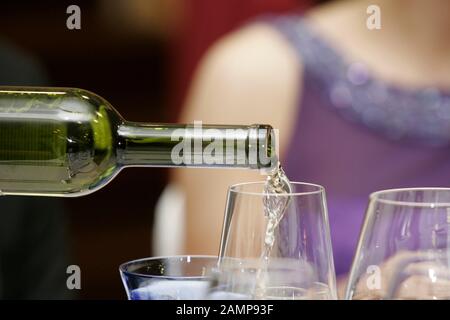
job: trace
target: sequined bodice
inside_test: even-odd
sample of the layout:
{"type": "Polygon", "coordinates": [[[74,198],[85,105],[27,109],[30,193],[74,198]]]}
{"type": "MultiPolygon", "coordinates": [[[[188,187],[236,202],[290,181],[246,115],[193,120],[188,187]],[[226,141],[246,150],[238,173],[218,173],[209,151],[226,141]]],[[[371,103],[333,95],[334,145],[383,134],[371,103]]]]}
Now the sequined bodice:
{"type": "Polygon", "coordinates": [[[346,119],[357,122],[393,140],[407,140],[430,145],[444,145],[450,143],[450,91],[446,92],[433,87],[416,90],[404,88],[389,84],[375,78],[365,64],[358,61],[348,61],[344,58],[312,29],[305,20],[298,17],[293,17],[275,20],[277,25],[301,54],[303,63],[311,75],[324,90],[323,98],[327,99],[328,105],[346,119]]]}
{"type": "Polygon", "coordinates": [[[404,187],[437,187],[450,185],[450,94],[435,88],[412,89],[395,87],[374,77],[366,66],[358,61],[348,61],[314,31],[303,18],[296,16],[270,19],[271,25],[284,35],[298,54],[303,66],[302,96],[298,103],[298,113],[287,155],[283,165],[290,180],[313,182],[323,185],[326,190],[336,270],[338,274],[347,273],[355,250],[369,194],[377,190],[404,187]]]}

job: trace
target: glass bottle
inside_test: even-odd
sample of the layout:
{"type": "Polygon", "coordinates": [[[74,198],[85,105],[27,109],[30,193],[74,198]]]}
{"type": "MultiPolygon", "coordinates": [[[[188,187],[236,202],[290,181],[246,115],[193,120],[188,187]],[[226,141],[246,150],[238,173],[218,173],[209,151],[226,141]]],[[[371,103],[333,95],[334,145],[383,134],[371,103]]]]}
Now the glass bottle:
{"type": "Polygon", "coordinates": [[[0,87],[0,193],[10,195],[71,196],[79,196],[91,193],[103,187],[117,175],[122,168],[134,166],[165,167],[223,167],[261,169],[273,169],[277,163],[276,159],[274,130],[268,125],[235,126],[229,125],[202,125],[199,121],[189,125],[171,124],[138,123],[125,121],[107,101],[97,95],[85,90],[69,88],[30,88],[0,87]]]}

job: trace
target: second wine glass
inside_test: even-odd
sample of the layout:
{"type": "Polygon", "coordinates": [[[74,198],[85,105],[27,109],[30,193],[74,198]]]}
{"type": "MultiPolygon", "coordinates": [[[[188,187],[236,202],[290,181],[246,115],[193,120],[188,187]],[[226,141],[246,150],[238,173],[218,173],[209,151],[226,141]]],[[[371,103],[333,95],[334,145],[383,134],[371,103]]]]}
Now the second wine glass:
{"type": "Polygon", "coordinates": [[[379,191],[371,195],[353,264],[346,293],[346,299],[450,299],[450,189],[444,188],[410,188],[379,191]]]}

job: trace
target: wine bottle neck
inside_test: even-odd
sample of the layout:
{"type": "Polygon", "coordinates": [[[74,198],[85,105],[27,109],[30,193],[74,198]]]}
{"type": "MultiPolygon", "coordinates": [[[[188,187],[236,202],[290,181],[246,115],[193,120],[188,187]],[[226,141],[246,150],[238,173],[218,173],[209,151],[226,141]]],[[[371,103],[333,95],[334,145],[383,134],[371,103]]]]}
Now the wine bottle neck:
{"type": "Polygon", "coordinates": [[[277,164],[274,131],[270,126],[264,125],[241,126],[209,125],[203,125],[197,122],[192,125],[156,124],[126,122],[118,127],[118,163],[123,166],[149,166],[172,167],[177,166],[200,167],[230,167],[260,169],[267,168],[272,168],[277,164]]]}

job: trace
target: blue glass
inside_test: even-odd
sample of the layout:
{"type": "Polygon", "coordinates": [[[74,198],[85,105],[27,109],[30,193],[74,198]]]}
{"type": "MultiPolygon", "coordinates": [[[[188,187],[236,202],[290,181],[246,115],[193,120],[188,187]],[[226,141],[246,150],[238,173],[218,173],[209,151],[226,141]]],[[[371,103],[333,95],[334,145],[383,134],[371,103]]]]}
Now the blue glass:
{"type": "Polygon", "coordinates": [[[217,257],[211,256],[173,256],[169,257],[158,257],[141,259],[128,262],[121,265],[119,269],[124,286],[129,300],[195,300],[204,299],[208,293],[209,285],[209,279],[208,275],[212,269],[217,265],[217,257]]]}

